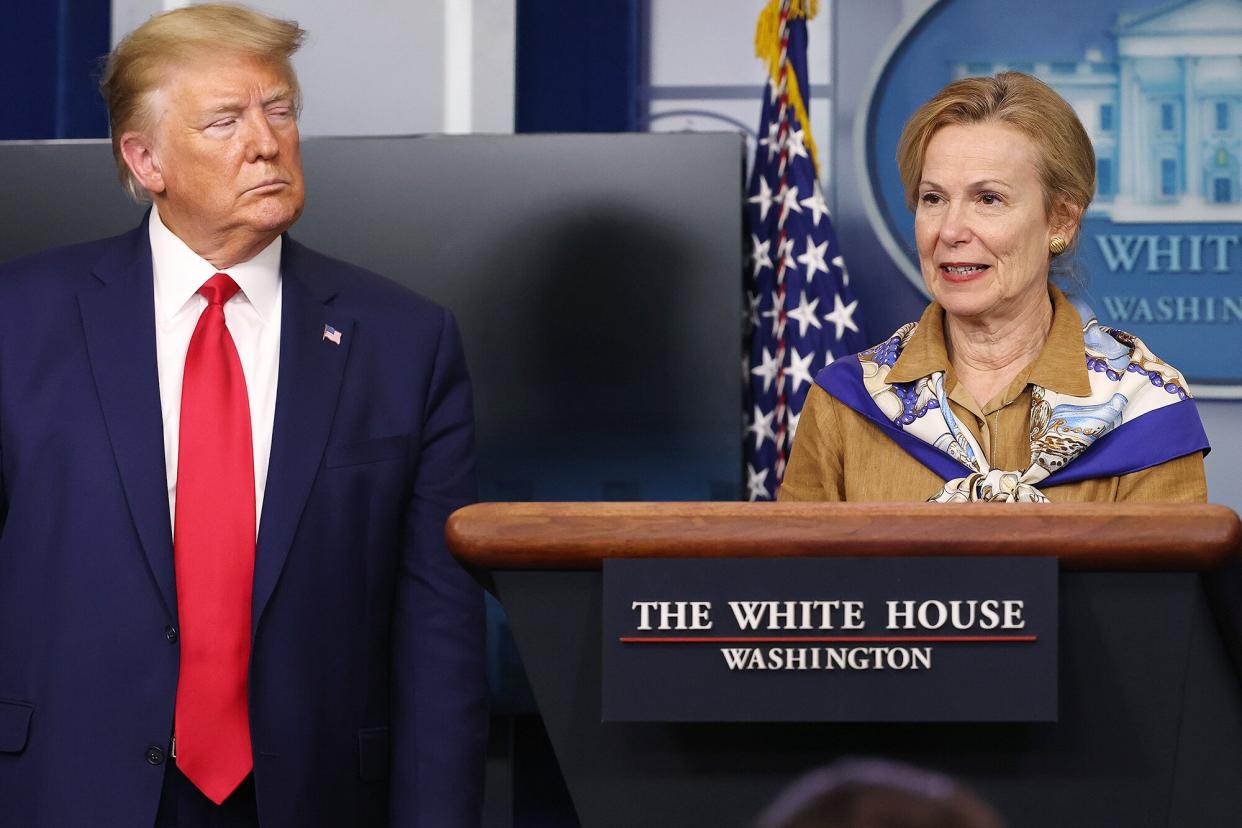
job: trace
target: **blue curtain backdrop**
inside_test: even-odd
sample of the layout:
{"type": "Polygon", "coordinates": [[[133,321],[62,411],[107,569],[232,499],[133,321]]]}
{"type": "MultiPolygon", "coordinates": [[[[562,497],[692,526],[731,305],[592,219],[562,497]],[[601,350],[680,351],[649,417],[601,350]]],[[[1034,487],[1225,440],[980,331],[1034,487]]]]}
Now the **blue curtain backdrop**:
{"type": "Polygon", "coordinates": [[[549,132],[625,132],[637,129],[636,93],[645,64],[640,51],[647,32],[642,26],[645,4],[642,0],[593,0],[589,2],[564,2],[560,0],[518,0],[516,8],[516,89],[515,126],[518,133],[549,132]]]}
{"type": "Polygon", "coordinates": [[[101,59],[110,49],[111,0],[31,0],[6,5],[0,32],[0,140],[107,137],[108,131],[106,112],[98,91],[101,59]]]}

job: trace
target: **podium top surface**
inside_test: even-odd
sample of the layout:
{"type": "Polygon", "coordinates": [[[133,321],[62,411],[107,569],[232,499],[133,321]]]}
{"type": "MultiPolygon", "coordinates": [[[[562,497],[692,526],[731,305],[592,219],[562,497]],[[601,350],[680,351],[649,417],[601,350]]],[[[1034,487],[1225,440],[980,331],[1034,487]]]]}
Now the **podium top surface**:
{"type": "Polygon", "coordinates": [[[461,561],[479,570],[598,569],[605,558],[956,556],[1000,555],[1057,556],[1066,570],[1200,571],[1218,568],[1242,552],[1242,522],[1232,510],[1220,505],[1152,504],[951,504],[659,502],[610,503],[480,503],[456,511],[445,526],[449,546],[461,561]]]}

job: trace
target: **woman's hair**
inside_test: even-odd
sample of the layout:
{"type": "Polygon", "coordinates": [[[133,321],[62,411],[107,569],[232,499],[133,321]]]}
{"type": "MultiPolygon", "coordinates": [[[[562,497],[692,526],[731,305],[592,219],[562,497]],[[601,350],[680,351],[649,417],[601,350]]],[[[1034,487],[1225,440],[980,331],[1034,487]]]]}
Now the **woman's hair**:
{"type": "Polygon", "coordinates": [[[153,127],[152,94],[167,80],[170,70],[178,64],[217,55],[255,60],[274,65],[282,70],[295,94],[295,109],[300,108],[300,92],[290,59],[302,44],[306,33],[295,22],[275,19],[241,6],[229,4],[202,4],[177,9],[153,17],[124,37],[107,58],[100,86],[109,114],[113,151],[120,179],[127,192],[137,200],[147,200],[147,194],[130,172],[122,157],[120,138],[129,129],[148,130],[153,127]]]}
{"type": "Polygon", "coordinates": [[[1004,72],[992,77],[969,77],[952,82],[914,112],[908,121],[898,143],[897,160],[908,209],[915,210],[927,146],[935,133],[944,126],[994,122],[1008,125],[1027,137],[1038,150],[1037,171],[1041,182],[1046,216],[1051,218],[1062,205],[1074,206],[1081,217],[1094,197],[1096,182],[1095,154],[1089,137],[1070,105],[1042,81],[1021,72],[1004,72]]]}

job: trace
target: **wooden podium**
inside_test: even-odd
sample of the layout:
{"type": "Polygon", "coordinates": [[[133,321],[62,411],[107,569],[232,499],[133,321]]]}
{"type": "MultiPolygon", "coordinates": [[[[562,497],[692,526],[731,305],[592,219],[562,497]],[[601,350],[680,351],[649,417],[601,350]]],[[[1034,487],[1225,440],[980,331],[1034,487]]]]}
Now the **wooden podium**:
{"type": "Polygon", "coordinates": [[[952,774],[993,802],[1013,828],[1025,826],[1229,826],[1242,824],[1242,682],[1226,640],[1233,640],[1229,607],[1211,606],[1207,596],[1216,579],[1232,577],[1242,545],[1242,524],[1231,510],[1219,506],[1143,505],[607,503],[485,503],[465,508],[451,516],[446,530],[450,546],[464,563],[487,579],[507,611],[527,674],[583,826],[745,826],[795,775],[845,756],[881,756],[952,774]],[[1059,719],[1056,723],[601,723],[601,562],[607,558],[678,558],[808,556],[1055,556],[1060,560],[1059,719]]]}

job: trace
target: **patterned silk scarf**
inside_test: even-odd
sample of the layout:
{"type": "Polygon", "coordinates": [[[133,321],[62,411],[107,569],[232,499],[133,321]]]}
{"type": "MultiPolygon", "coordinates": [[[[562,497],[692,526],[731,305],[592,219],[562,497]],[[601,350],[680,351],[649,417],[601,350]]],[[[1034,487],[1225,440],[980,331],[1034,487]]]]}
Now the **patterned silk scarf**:
{"type": "Polygon", "coordinates": [[[1182,374],[1150,353],[1139,339],[1125,332],[1100,325],[1087,308],[1083,330],[1085,357],[1092,393],[1083,397],[1060,394],[1033,384],[1031,395],[1030,465],[1024,470],[992,469],[974,436],[957,422],[949,406],[942,371],[905,383],[889,383],[885,380],[919,323],[906,324],[880,345],[826,367],[815,381],[829,393],[877,424],[910,454],[949,481],[929,502],[978,501],[1048,502],[1037,486],[1138,471],[1209,446],[1182,374]]]}

